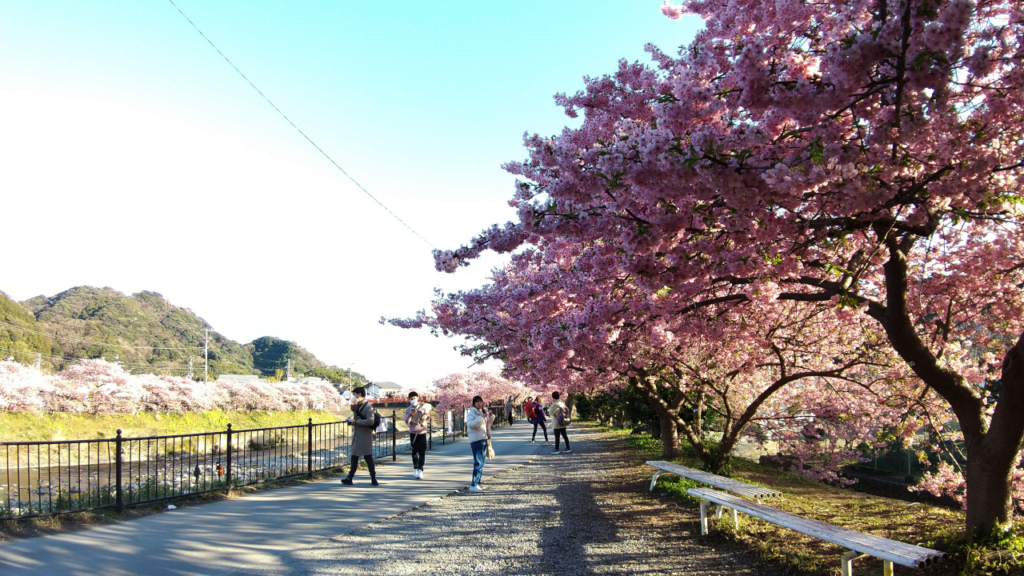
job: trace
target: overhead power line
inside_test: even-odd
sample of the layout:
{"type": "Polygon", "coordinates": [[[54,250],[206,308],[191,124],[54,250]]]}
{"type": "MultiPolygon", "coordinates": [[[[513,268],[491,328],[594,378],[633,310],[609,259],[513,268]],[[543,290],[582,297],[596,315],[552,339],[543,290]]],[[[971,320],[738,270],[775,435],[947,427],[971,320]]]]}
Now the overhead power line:
{"type": "Polygon", "coordinates": [[[430,247],[436,249],[436,247],[386,206],[357,181],[303,131],[248,78],[201,30],[182,10],[173,0],[168,0],[181,15],[234,70],[289,124],[336,168],[384,210],[430,247]]]}

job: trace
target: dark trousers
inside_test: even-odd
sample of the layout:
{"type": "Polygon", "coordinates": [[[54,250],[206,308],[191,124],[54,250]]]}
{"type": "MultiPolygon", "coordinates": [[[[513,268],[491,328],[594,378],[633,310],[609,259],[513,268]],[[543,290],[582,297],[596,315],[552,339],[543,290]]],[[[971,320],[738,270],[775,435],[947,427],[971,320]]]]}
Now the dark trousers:
{"type": "Polygon", "coordinates": [[[422,470],[424,466],[426,450],[427,450],[427,433],[421,433],[419,434],[410,434],[410,442],[412,454],[412,458],[414,469],[418,470],[422,470]]]}
{"type": "Polygon", "coordinates": [[[546,423],[543,421],[539,421],[534,424],[532,440],[535,441],[536,439],[536,434],[538,426],[543,429],[544,437],[545,442],[549,441],[546,427],[546,423]]]}
{"type": "MultiPolygon", "coordinates": [[[[375,465],[373,456],[368,455],[363,457],[367,465],[371,478],[375,478],[375,465]]],[[[353,478],[357,470],[358,464],[359,456],[351,456],[351,467],[348,476],[349,479],[353,478]]]]}
{"type": "Polygon", "coordinates": [[[559,451],[559,437],[564,438],[566,450],[571,450],[569,440],[566,433],[566,428],[554,428],[555,438],[555,451],[559,451]]]}

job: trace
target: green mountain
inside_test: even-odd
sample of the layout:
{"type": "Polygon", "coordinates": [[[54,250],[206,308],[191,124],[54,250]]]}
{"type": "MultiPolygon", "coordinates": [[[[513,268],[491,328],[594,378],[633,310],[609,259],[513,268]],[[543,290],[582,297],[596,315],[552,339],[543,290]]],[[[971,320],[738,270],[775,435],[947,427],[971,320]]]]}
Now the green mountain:
{"type": "Polygon", "coordinates": [[[44,371],[60,370],[82,358],[99,358],[121,362],[130,372],[182,375],[188,373],[191,358],[193,374],[202,379],[204,341],[209,330],[209,362],[210,380],[223,373],[278,375],[287,369],[290,360],[292,374],[319,372],[346,383],[366,380],[359,374],[327,366],[308,351],[294,343],[269,336],[261,337],[248,344],[241,344],[224,337],[190,310],[174,306],[157,293],[146,291],[128,296],[110,288],[76,287],[51,297],[40,296],[18,303],[0,291],[0,358],[12,357],[19,362],[30,364],[36,361],[36,352],[44,371]]]}

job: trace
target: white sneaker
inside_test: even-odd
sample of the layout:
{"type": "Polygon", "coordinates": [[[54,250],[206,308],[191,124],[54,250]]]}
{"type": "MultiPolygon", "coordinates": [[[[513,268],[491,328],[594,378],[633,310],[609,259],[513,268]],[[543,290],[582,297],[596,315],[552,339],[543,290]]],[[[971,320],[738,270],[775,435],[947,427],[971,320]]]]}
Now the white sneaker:
{"type": "Polygon", "coordinates": [[[420,477],[420,472],[418,469],[414,469],[414,473],[413,478],[415,479],[419,479],[420,477]]]}
{"type": "Polygon", "coordinates": [[[421,469],[419,470],[418,471],[418,479],[423,479],[423,470],[421,469]]]}
{"type": "Polygon", "coordinates": [[[562,452],[566,454],[567,454],[572,452],[571,448],[566,450],[562,452]]]}
{"type": "Polygon", "coordinates": [[[552,455],[557,455],[561,453],[560,451],[554,451],[553,450],[552,455]]]}
{"type": "Polygon", "coordinates": [[[473,492],[483,492],[483,488],[477,485],[471,485],[470,487],[469,485],[469,490],[473,492]]]}
{"type": "Polygon", "coordinates": [[[535,445],[535,441],[531,441],[530,444],[531,445],[535,445]]]}

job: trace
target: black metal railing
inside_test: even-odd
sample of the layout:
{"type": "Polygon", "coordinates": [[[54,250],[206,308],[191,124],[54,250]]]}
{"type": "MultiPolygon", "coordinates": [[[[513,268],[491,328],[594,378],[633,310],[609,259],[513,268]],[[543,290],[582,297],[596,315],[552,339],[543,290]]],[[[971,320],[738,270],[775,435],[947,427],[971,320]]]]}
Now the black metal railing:
{"type": "MultiPolygon", "coordinates": [[[[0,519],[24,518],[110,508],[121,510],[125,506],[156,502],[262,482],[345,467],[349,461],[351,437],[349,425],[343,421],[314,424],[311,420],[305,425],[236,430],[229,424],[224,431],[145,437],[123,437],[120,429],[112,439],[23,442],[0,442],[0,519]]],[[[388,433],[374,435],[373,451],[376,460],[410,450],[410,435],[397,431],[398,412],[382,416],[390,420],[388,433]]],[[[442,445],[466,435],[464,409],[441,414],[437,426],[432,422],[428,435],[428,447],[432,450],[434,437],[440,431],[442,445]]]]}

